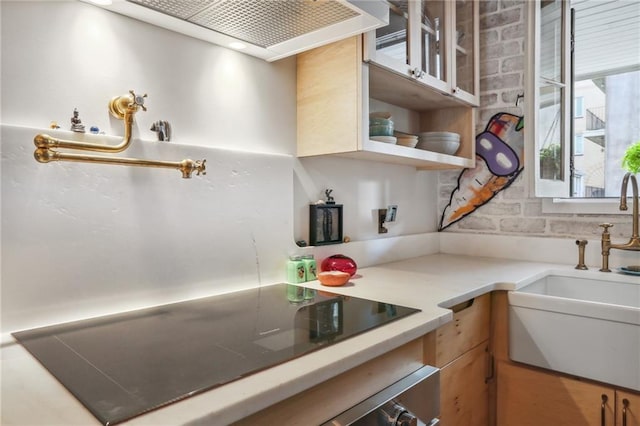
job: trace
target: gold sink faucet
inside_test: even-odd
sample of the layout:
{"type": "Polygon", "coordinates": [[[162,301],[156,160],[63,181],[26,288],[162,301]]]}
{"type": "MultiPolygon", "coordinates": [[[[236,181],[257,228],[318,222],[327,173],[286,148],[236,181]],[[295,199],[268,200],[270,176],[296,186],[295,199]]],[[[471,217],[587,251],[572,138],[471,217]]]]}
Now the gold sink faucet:
{"type": "Polygon", "coordinates": [[[627,194],[628,182],[631,181],[633,194],[632,229],[632,235],[628,243],[622,244],[611,244],[610,234],[608,229],[614,225],[608,223],[604,223],[600,225],[603,229],[601,242],[602,248],[602,267],[599,271],[606,272],[612,272],[609,268],[608,261],[610,249],[615,249],[636,251],[640,251],[639,223],[639,203],[637,179],[632,173],[626,173],[622,181],[621,189],[620,204],[619,208],[622,212],[628,210],[627,201],[627,194]]]}

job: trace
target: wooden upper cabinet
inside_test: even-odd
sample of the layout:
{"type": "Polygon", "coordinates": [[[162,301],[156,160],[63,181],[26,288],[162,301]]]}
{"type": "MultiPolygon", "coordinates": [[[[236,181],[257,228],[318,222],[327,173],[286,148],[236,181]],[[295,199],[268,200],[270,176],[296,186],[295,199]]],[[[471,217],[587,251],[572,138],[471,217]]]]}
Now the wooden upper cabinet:
{"type": "Polygon", "coordinates": [[[361,44],[356,36],[297,55],[297,155],[301,157],[334,153],[353,152],[361,149],[362,133],[362,85],[361,44]]]}
{"type": "Polygon", "coordinates": [[[336,155],[381,162],[407,165],[422,169],[443,169],[475,167],[475,115],[473,107],[448,94],[443,93],[421,83],[414,78],[403,76],[384,67],[374,66],[363,61],[363,44],[362,35],[346,39],[299,54],[297,60],[297,157],[306,157],[324,155],[336,155]],[[461,145],[455,155],[447,155],[426,150],[371,140],[369,136],[369,113],[374,111],[392,111],[396,131],[417,135],[422,132],[454,132],[460,135],[461,145]]]}
{"type": "Polygon", "coordinates": [[[416,81],[453,98],[472,106],[479,106],[479,2],[475,0],[389,0],[389,25],[377,29],[365,34],[364,60],[375,66],[379,66],[416,81]]]}

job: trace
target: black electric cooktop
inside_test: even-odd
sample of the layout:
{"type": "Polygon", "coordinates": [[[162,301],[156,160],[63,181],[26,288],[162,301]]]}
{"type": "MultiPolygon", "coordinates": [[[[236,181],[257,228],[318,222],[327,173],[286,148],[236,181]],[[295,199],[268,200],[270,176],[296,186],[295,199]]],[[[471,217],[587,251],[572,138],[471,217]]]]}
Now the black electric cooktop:
{"type": "Polygon", "coordinates": [[[286,284],[278,284],[254,289],[119,314],[14,333],[14,337],[79,400],[105,425],[113,425],[154,409],[202,392],[337,342],[418,311],[411,308],[307,289],[305,301],[297,302],[302,294],[298,287],[286,284]]]}

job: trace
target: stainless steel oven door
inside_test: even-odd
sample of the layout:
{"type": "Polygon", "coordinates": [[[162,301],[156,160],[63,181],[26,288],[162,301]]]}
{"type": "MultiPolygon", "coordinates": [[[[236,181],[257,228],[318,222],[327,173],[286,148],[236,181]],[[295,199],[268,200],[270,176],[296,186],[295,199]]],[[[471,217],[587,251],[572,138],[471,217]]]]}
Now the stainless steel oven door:
{"type": "Polygon", "coordinates": [[[369,426],[419,426],[423,425],[434,426],[438,424],[439,409],[440,403],[439,398],[440,370],[434,367],[426,365],[365,400],[334,418],[323,424],[323,426],[344,426],[348,425],[369,426]]]}

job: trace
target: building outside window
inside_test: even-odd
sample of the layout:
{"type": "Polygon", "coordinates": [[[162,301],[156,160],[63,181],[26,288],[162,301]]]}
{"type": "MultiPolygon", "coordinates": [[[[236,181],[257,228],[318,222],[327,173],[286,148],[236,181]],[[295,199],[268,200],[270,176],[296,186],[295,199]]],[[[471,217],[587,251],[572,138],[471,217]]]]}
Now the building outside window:
{"type": "Polygon", "coordinates": [[[574,109],[574,118],[583,118],[584,116],[584,98],[581,96],[575,98],[574,109]]]}

